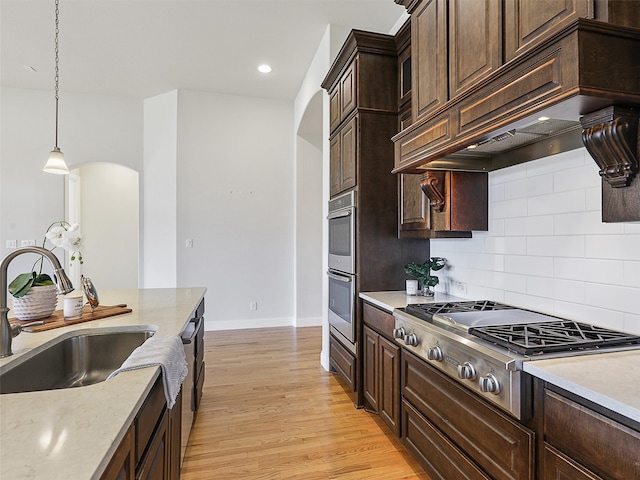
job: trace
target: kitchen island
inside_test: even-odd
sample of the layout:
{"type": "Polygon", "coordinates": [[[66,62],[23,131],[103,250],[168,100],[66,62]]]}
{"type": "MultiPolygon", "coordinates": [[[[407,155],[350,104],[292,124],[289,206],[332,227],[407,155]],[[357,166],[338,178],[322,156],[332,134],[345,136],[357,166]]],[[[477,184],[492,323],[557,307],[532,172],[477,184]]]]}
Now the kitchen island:
{"type": "MultiPolygon", "coordinates": [[[[25,479],[96,479],[100,477],[160,374],[160,367],[153,367],[122,373],[110,380],[92,385],[75,388],[0,395],[0,478],[25,479]]],[[[129,328],[155,331],[158,336],[179,335],[204,297],[206,288],[180,288],[174,289],[112,290],[99,292],[101,305],[125,304],[132,309],[130,313],[36,333],[24,332],[12,340],[14,356],[0,359],[0,370],[5,365],[29,354],[34,348],[80,330],[129,328]]]]}

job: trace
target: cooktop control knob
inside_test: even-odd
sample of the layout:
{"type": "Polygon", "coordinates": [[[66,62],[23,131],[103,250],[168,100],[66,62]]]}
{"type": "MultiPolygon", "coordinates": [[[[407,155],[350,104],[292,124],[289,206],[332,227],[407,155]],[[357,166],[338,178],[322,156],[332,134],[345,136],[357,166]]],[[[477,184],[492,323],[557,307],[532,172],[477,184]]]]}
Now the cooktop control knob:
{"type": "Polygon", "coordinates": [[[417,346],[419,342],[417,337],[414,332],[413,334],[405,335],[404,338],[404,342],[406,345],[413,346],[417,346]]]}
{"type": "Polygon", "coordinates": [[[430,360],[439,362],[443,361],[444,356],[442,350],[439,346],[435,345],[437,346],[430,347],[427,352],[427,358],[430,360]]]}
{"type": "Polygon", "coordinates": [[[479,382],[482,392],[487,393],[491,393],[495,395],[499,394],[501,390],[501,386],[496,376],[492,373],[485,374],[487,375],[479,377],[479,382]]]}
{"type": "Polygon", "coordinates": [[[476,372],[474,366],[469,362],[465,362],[465,363],[457,366],[458,374],[458,378],[465,380],[475,380],[476,376],[476,372]]]}
{"type": "Polygon", "coordinates": [[[393,334],[394,338],[399,339],[404,338],[406,333],[404,328],[401,326],[397,328],[394,328],[393,330],[393,334]]]}

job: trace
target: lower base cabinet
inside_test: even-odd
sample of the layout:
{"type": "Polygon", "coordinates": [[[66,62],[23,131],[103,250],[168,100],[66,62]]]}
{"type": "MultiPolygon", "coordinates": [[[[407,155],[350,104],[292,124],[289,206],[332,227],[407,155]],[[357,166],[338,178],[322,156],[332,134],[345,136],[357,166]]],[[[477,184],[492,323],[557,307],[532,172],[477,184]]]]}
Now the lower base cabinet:
{"type": "Polygon", "coordinates": [[[181,448],[180,435],[182,392],[179,394],[173,409],[167,409],[162,378],[159,377],[150,392],[102,475],[100,480],[178,480],[180,475],[180,452],[181,448]]]}
{"type": "Polygon", "coordinates": [[[608,415],[606,411],[601,412],[582,404],[561,392],[544,387],[543,400],[543,415],[544,443],[542,455],[542,479],[569,479],[573,480],[594,479],[624,480],[631,479],[640,479],[640,426],[629,420],[626,425],[608,415]]]}
{"type": "Polygon", "coordinates": [[[355,396],[356,388],[356,357],[338,340],[332,335],[330,335],[329,350],[329,358],[331,370],[339,375],[347,391],[351,396],[355,396]]]}

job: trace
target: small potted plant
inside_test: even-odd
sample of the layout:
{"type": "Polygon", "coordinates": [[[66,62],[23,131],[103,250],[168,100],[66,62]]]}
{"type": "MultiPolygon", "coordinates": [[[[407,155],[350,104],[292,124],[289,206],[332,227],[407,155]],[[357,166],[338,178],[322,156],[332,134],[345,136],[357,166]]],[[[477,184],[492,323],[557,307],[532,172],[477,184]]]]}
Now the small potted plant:
{"type": "MultiPolygon", "coordinates": [[[[11,282],[8,287],[8,291],[13,297],[13,315],[20,320],[35,320],[49,317],[55,310],[57,303],[57,295],[56,288],[50,276],[42,273],[43,259],[42,255],[34,264],[31,271],[19,274],[11,282]]],[[[78,260],[82,265],[82,235],[77,224],[72,225],[65,221],[57,221],[50,225],[46,232],[41,246],[45,248],[47,240],[53,245],[51,251],[58,247],[65,249],[70,253],[72,261],[78,260]]]]}
{"type": "Polygon", "coordinates": [[[431,275],[431,271],[437,271],[442,269],[446,264],[446,259],[441,257],[432,257],[420,265],[412,262],[404,266],[405,273],[414,277],[418,280],[421,290],[423,296],[433,296],[435,292],[430,288],[435,286],[439,283],[439,279],[436,275],[431,275]]]}

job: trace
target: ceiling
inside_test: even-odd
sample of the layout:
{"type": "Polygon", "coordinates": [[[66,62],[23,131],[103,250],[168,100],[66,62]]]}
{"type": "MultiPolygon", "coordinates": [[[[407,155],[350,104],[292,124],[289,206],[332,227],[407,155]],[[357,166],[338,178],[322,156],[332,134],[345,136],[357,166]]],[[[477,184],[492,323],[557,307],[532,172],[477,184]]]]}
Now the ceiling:
{"type": "MultiPolygon", "coordinates": [[[[59,0],[60,31],[59,40],[60,91],[148,98],[175,89],[184,89],[288,100],[294,99],[302,82],[328,24],[379,32],[389,32],[404,12],[404,8],[388,0],[59,0]],[[260,74],[256,66],[267,62],[274,70],[269,74],[260,74]]],[[[54,0],[0,0],[0,82],[2,86],[53,90],[55,10],[54,0]]]]}

